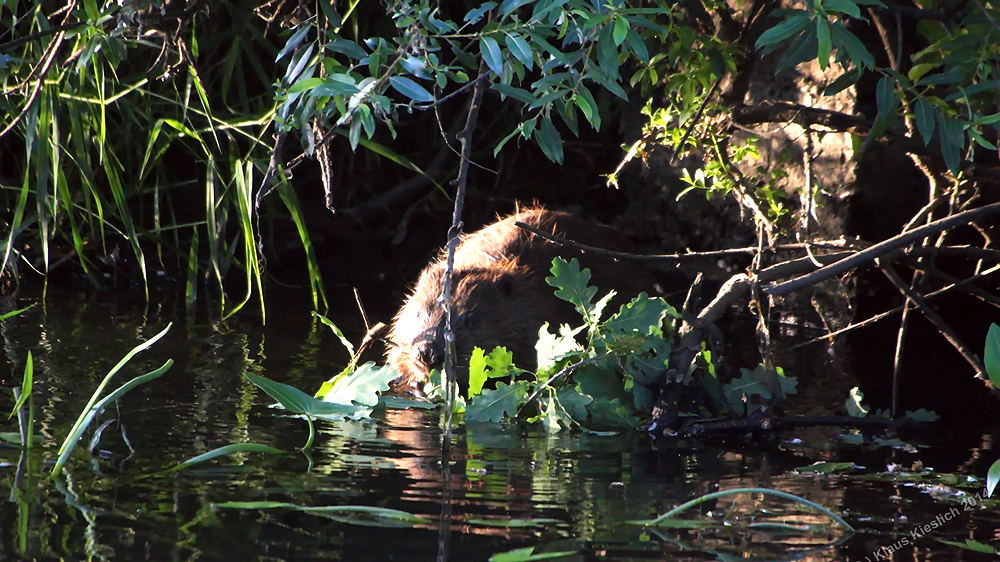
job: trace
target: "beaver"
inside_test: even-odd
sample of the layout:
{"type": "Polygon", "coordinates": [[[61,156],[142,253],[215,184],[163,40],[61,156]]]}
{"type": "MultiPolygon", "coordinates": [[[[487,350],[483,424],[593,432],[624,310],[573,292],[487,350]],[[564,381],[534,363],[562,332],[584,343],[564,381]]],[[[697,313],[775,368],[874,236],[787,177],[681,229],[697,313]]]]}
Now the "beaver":
{"type": "MultiPolygon", "coordinates": [[[[634,251],[632,244],[624,235],[609,227],[588,222],[571,214],[535,207],[520,210],[476,232],[463,235],[456,250],[453,272],[453,329],[460,387],[466,388],[468,383],[468,365],[474,345],[489,352],[499,345],[513,353],[514,364],[529,369],[537,368],[536,344],[539,328],[546,322],[555,327],[563,323],[578,327],[583,321],[573,305],[554,296],[555,289],[546,283],[553,258],[559,256],[568,261],[576,257],[583,268],[590,268],[592,276],[589,284],[598,288],[598,298],[614,288],[618,293],[606,310],[607,315],[642,291],[653,292],[656,283],[650,272],[636,263],[560,245],[515,226],[515,222],[521,222],[542,231],[587,245],[622,252],[634,251]]],[[[417,283],[394,318],[388,337],[387,360],[400,374],[398,384],[405,385],[426,381],[431,370],[443,365],[445,312],[439,301],[445,276],[447,251],[443,249],[437,258],[422,271],[417,283]]]]}

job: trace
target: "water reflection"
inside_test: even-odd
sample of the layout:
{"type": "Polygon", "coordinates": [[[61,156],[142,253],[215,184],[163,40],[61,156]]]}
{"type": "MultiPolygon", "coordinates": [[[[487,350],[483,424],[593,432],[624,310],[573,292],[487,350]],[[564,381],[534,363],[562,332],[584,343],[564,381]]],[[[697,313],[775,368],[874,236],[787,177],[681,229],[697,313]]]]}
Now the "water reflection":
{"type": "MultiPolygon", "coordinates": [[[[765,438],[741,438],[712,444],[668,439],[653,441],[639,433],[608,436],[573,433],[553,434],[509,425],[471,424],[457,428],[450,446],[451,488],[443,491],[440,430],[437,411],[382,411],[369,421],[322,423],[311,455],[294,452],[307,441],[307,424],[268,407],[270,401],[242,376],[249,371],[311,391],[345,364],[348,354],[306,308],[286,304],[263,328],[248,314],[223,323],[190,319],[179,306],[51,294],[46,305],[0,323],[5,359],[0,375],[6,387],[19,385],[29,349],[35,364],[36,448],[25,456],[14,446],[0,447],[0,480],[11,496],[0,514],[6,529],[0,547],[2,558],[199,560],[270,559],[430,560],[437,554],[442,497],[451,497],[451,560],[477,560],[522,546],[536,546],[539,551],[571,551],[575,560],[720,559],[752,555],[760,559],[869,560],[955,505],[962,513],[900,548],[908,561],[954,560],[958,550],[935,539],[996,541],[996,508],[982,501],[966,511],[957,481],[918,482],[876,478],[891,463],[907,467],[919,459],[959,473],[972,445],[952,440],[933,448],[909,449],[847,444],[835,430],[812,430],[765,438]],[[178,324],[164,340],[134,359],[119,376],[121,382],[173,359],[176,365],[163,377],[128,394],[100,418],[108,423],[91,453],[79,449],[58,479],[46,479],[59,445],[100,379],[130,349],[172,321],[178,324]],[[711,528],[642,530],[628,522],[655,517],[694,497],[736,487],[767,487],[800,495],[845,516],[861,531],[841,546],[813,551],[845,536],[824,517],[784,502],[751,494],[715,500],[684,513],[685,518],[718,522],[711,528]],[[410,528],[362,527],[288,509],[217,509],[217,504],[232,501],[280,501],[306,506],[375,506],[405,511],[435,521],[410,528]],[[291,452],[286,456],[240,453],[167,476],[161,472],[190,457],[230,443],[263,443],[291,452]],[[865,467],[840,476],[794,471],[819,460],[848,460],[865,467]],[[725,522],[784,523],[739,531],[725,522]],[[814,532],[795,532],[795,526],[810,526],[814,532]]],[[[364,329],[351,313],[334,320],[355,341],[364,329]]],[[[32,301],[22,297],[10,306],[22,307],[32,301]]]]}

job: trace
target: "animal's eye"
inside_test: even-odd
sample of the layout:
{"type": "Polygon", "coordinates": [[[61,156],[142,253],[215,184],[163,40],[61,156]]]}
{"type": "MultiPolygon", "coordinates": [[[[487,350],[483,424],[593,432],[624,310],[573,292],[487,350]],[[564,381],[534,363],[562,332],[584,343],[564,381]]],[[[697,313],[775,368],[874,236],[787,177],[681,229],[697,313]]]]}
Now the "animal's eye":
{"type": "Polygon", "coordinates": [[[480,322],[479,315],[475,313],[470,313],[464,317],[464,323],[466,328],[474,330],[479,328],[480,322]]]}

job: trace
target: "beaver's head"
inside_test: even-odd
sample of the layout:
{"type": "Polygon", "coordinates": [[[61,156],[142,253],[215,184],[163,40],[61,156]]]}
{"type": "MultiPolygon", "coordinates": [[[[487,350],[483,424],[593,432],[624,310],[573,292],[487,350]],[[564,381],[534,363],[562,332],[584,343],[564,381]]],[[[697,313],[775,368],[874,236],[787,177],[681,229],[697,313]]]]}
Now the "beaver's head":
{"type": "MultiPolygon", "coordinates": [[[[469,361],[474,346],[482,347],[487,354],[497,346],[504,346],[514,354],[514,361],[527,368],[533,368],[536,362],[534,346],[539,328],[547,319],[555,320],[554,296],[543,277],[512,260],[492,263],[484,267],[474,267],[453,271],[453,309],[452,328],[455,338],[456,361],[460,386],[467,386],[469,361]]],[[[424,270],[415,288],[395,317],[389,335],[390,342],[386,360],[400,372],[400,382],[407,384],[425,381],[433,368],[442,368],[444,357],[445,310],[441,300],[445,268],[443,263],[435,263],[424,270]]]]}

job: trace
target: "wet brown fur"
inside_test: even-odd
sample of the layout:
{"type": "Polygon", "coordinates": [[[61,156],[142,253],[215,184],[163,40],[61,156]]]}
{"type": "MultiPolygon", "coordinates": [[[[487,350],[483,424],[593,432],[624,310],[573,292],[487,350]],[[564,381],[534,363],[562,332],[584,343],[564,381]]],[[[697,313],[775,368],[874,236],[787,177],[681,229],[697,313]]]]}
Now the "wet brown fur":
{"type": "MultiPolygon", "coordinates": [[[[535,345],[540,327],[548,320],[551,332],[560,324],[580,325],[582,320],[571,304],[557,298],[546,280],[554,257],[561,256],[568,261],[575,257],[593,273],[590,284],[598,288],[598,298],[615,288],[619,294],[604,314],[608,315],[641,291],[652,292],[655,284],[649,272],[639,265],[573,249],[551,242],[515,226],[516,221],[588,245],[619,251],[633,251],[632,245],[623,235],[608,227],[590,223],[566,213],[531,208],[521,210],[478,231],[463,236],[455,255],[453,328],[460,384],[467,384],[467,369],[473,346],[479,346],[489,352],[496,346],[504,346],[513,353],[515,363],[530,370],[536,367],[535,345]]],[[[442,250],[437,259],[423,270],[416,285],[395,317],[390,330],[387,360],[400,374],[400,384],[411,384],[424,381],[432,368],[439,368],[443,358],[444,309],[438,302],[444,279],[446,251],[442,250]]]]}

